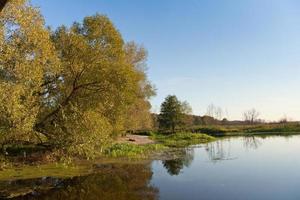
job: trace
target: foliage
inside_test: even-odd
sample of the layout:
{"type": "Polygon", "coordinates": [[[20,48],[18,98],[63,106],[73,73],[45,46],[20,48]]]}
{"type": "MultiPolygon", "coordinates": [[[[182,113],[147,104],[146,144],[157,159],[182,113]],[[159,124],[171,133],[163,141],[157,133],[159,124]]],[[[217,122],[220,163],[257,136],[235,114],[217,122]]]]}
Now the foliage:
{"type": "Polygon", "coordinates": [[[59,62],[56,56],[55,50],[50,38],[49,32],[44,26],[44,21],[38,11],[30,6],[25,0],[12,0],[7,5],[1,14],[0,21],[0,91],[1,95],[0,100],[0,130],[2,134],[1,141],[5,142],[13,140],[29,140],[34,136],[33,129],[40,107],[40,103],[43,98],[40,94],[46,89],[42,86],[45,76],[50,77],[59,70],[59,62]]]}
{"type": "Polygon", "coordinates": [[[62,129],[57,128],[56,130],[58,134],[55,141],[53,141],[56,147],[63,150],[71,155],[75,155],[84,157],[89,158],[93,158],[98,155],[102,153],[104,148],[108,145],[111,140],[110,136],[112,131],[112,127],[99,113],[91,111],[87,111],[83,113],[79,112],[70,113],[65,121],[63,121],[65,127],[62,129]]]}
{"type": "Polygon", "coordinates": [[[186,115],[191,113],[192,112],[191,108],[187,102],[180,102],[175,95],[170,95],[165,98],[165,101],[161,104],[161,109],[159,117],[159,124],[160,128],[171,129],[174,134],[175,131],[175,127],[184,124],[185,119],[186,115]]]}
{"type": "Polygon", "coordinates": [[[0,155],[0,171],[6,168],[11,167],[11,164],[4,156],[0,155]]]}
{"type": "Polygon", "coordinates": [[[155,94],[153,87],[146,77],[146,65],[147,51],[142,47],[137,45],[133,42],[125,43],[121,35],[110,20],[105,16],[99,14],[84,18],[82,23],[75,23],[69,28],[62,26],[53,32],[45,28],[43,19],[38,10],[34,8],[25,0],[11,0],[4,9],[0,17],[0,108],[0,144],[6,144],[24,141],[35,143],[48,142],[53,148],[62,150],[69,154],[92,158],[96,152],[102,152],[110,141],[113,135],[125,130],[137,130],[151,128],[152,120],[150,113],[150,107],[149,98],[155,94]]]}

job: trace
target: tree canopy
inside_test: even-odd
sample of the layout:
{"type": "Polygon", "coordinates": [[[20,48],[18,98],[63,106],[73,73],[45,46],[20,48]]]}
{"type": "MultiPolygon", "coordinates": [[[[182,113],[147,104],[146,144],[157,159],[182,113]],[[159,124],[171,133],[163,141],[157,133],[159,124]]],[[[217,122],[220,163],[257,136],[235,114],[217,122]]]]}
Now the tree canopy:
{"type": "Polygon", "coordinates": [[[25,0],[10,0],[0,16],[0,90],[1,94],[0,101],[0,139],[3,144],[14,141],[46,142],[70,152],[87,156],[92,154],[96,148],[101,149],[109,140],[112,136],[126,130],[147,128],[151,126],[150,107],[149,98],[155,94],[153,87],[147,78],[146,71],[147,52],[144,48],[132,42],[126,43],[119,32],[108,17],[98,14],[86,17],[82,22],[76,22],[70,27],[62,26],[53,31],[45,28],[44,21],[38,9],[34,8],[25,0]]]}
{"type": "Polygon", "coordinates": [[[173,132],[175,132],[176,125],[177,126],[179,126],[184,124],[186,115],[191,114],[192,110],[188,103],[186,101],[182,102],[178,100],[178,98],[174,95],[170,95],[165,98],[165,100],[161,105],[161,110],[159,116],[159,124],[160,128],[169,129],[173,132]]]}

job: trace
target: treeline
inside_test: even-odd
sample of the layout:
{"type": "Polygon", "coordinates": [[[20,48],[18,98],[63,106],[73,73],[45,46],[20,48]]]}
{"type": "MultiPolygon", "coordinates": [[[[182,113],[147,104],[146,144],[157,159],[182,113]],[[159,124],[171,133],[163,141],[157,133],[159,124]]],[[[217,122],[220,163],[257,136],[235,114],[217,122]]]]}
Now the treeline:
{"type": "Polygon", "coordinates": [[[147,53],[144,48],[132,42],[126,43],[120,33],[109,19],[105,16],[98,14],[84,18],[82,22],[76,22],[70,27],[62,26],[54,30],[45,27],[43,18],[38,9],[34,8],[25,0],[10,0],[1,13],[0,22],[0,143],[4,149],[6,145],[25,142],[46,144],[65,153],[90,157],[108,144],[113,136],[127,130],[147,129],[152,126],[149,98],[155,94],[154,90],[146,75],[146,65],[147,53]]]}
{"type": "Polygon", "coordinates": [[[193,115],[191,106],[185,101],[181,101],[174,95],[168,95],[165,99],[161,106],[160,114],[152,114],[154,128],[150,130],[142,130],[135,132],[138,134],[149,134],[149,131],[156,131],[167,134],[178,132],[184,132],[205,133],[214,135],[219,134],[237,132],[244,133],[249,132],[253,133],[254,132],[299,132],[300,128],[299,123],[297,122],[288,121],[286,117],[276,122],[266,122],[258,118],[260,114],[255,109],[251,109],[243,113],[244,120],[237,120],[231,121],[223,117],[223,112],[221,108],[217,107],[212,104],[208,106],[207,113],[206,115],[202,116],[193,115]]]}
{"type": "Polygon", "coordinates": [[[152,114],[153,122],[154,126],[153,128],[162,132],[173,132],[183,130],[195,130],[192,128],[199,126],[205,126],[228,125],[249,125],[261,124],[261,121],[257,120],[258,113],[254,108],[245,114],[248,118],[243,121],[230,121],[225,118],[222,118],[222,109],[219,107],[215,107],[212,103],[208,108],[208,114],[203,116],[192,115],[192,108],[187,101],[181,101],[174,95],[168,95],[165,99],[161,105],[161,109],[159,114],[152,114]]]}

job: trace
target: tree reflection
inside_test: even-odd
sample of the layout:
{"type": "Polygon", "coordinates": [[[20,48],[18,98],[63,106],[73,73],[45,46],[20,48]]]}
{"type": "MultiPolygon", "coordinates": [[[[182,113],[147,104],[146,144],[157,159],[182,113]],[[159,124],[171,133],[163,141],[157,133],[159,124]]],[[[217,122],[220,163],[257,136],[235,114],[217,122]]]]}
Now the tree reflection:
{"type": "MultiPolygon", "coordinates": [[[[43,181],[43,179],[30,180],[23,182],[7,183],[7,189],[9,185],[14,187],[19,186],[19,191],[23,191],[31,187],[32,192],[22,197],[18,197],[13,199],[22,199],[61,200],[89,200],[93,199],[110,200],[137,200],[142,199],[151,200],[158,199],[158,189],[149,184],[152,176],[152,172],[149,165],[146,166],[142,164],[128,164],[126,165],[114,165],[111,167],[99,170],[97,173],[82,177],[77,177],[63,180],[57,179],[51,179],[51,181],[44,179],[44,184],[37,187],[37,183],[43,181]]],[[[14,190],[15,194],[18,190],[14,190]]]]}
{"type": "Polygon", "coordinates": [[[222,140],[217,140],[217,141],[212,143],[208,143],[206,146],[206,152],[207,150],[209,160],[215,163],[219,161],[232,159],[231,154],[231,148],[230,139],[224,139],[222,140]],[[224,142],[226,142],[226,145],[224,145],[224,142]]]}
{"type": "Polygon", "coordinates": [[[170,160],[166,160],[162,162],[164,167],[166,168],[168,173],[173,176],[175,175],[175,176],[179,174],[184,167],[189,167],[191,164],[194,158],[194,150],[192,149],[182,149],[178,158],[170,160]]]}
{"type": "MultiPolygon", "coordinates": [[[[232,156],[231,147],[231,138],[226,138],[228,139],[224,139],[218,140],[214,142],[206,144],[206,149],[208,156],[209,160],[213,162],[214,163],[225,160],[232,160],[236,158],[237,157],[232,156]]],[[[246,149],[255,149],[259,148],[262,144],[262,137],[250,136],[246,136],[242,138],[241,137],[243,146],[246,149]]]]}
{"type": "Polygon", "coordinates": [[[243,143],[245,148],[248,149],[254,149],[254,150],[260,147],[262,144],[261,138],[253,136],[247,136],[243,138],[243,143]]]}

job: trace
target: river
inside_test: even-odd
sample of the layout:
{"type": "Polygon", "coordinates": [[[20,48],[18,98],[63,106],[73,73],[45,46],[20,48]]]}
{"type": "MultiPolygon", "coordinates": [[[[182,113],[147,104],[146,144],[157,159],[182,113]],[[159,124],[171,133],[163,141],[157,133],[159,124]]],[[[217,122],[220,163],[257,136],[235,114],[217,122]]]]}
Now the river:
{"type": "Polygon", "coordinates": [[[211,143],[178,150],[178,156],[170,160],[159,160],[140,162],[99,165],[93,166],[93,173],[83,176],[63,179],[52,177],[43,177],[35,179],[0,181],[0,196],[15,199],[86,199],[119,200],[159,199],[164,200],[220,200],[268,200],[300,200],[300,136],[282,137],[278,136],[270,137],[239,137],[223,138],[211,143]],[[23,193],[25,196],[17,196],[23,193]]]}

